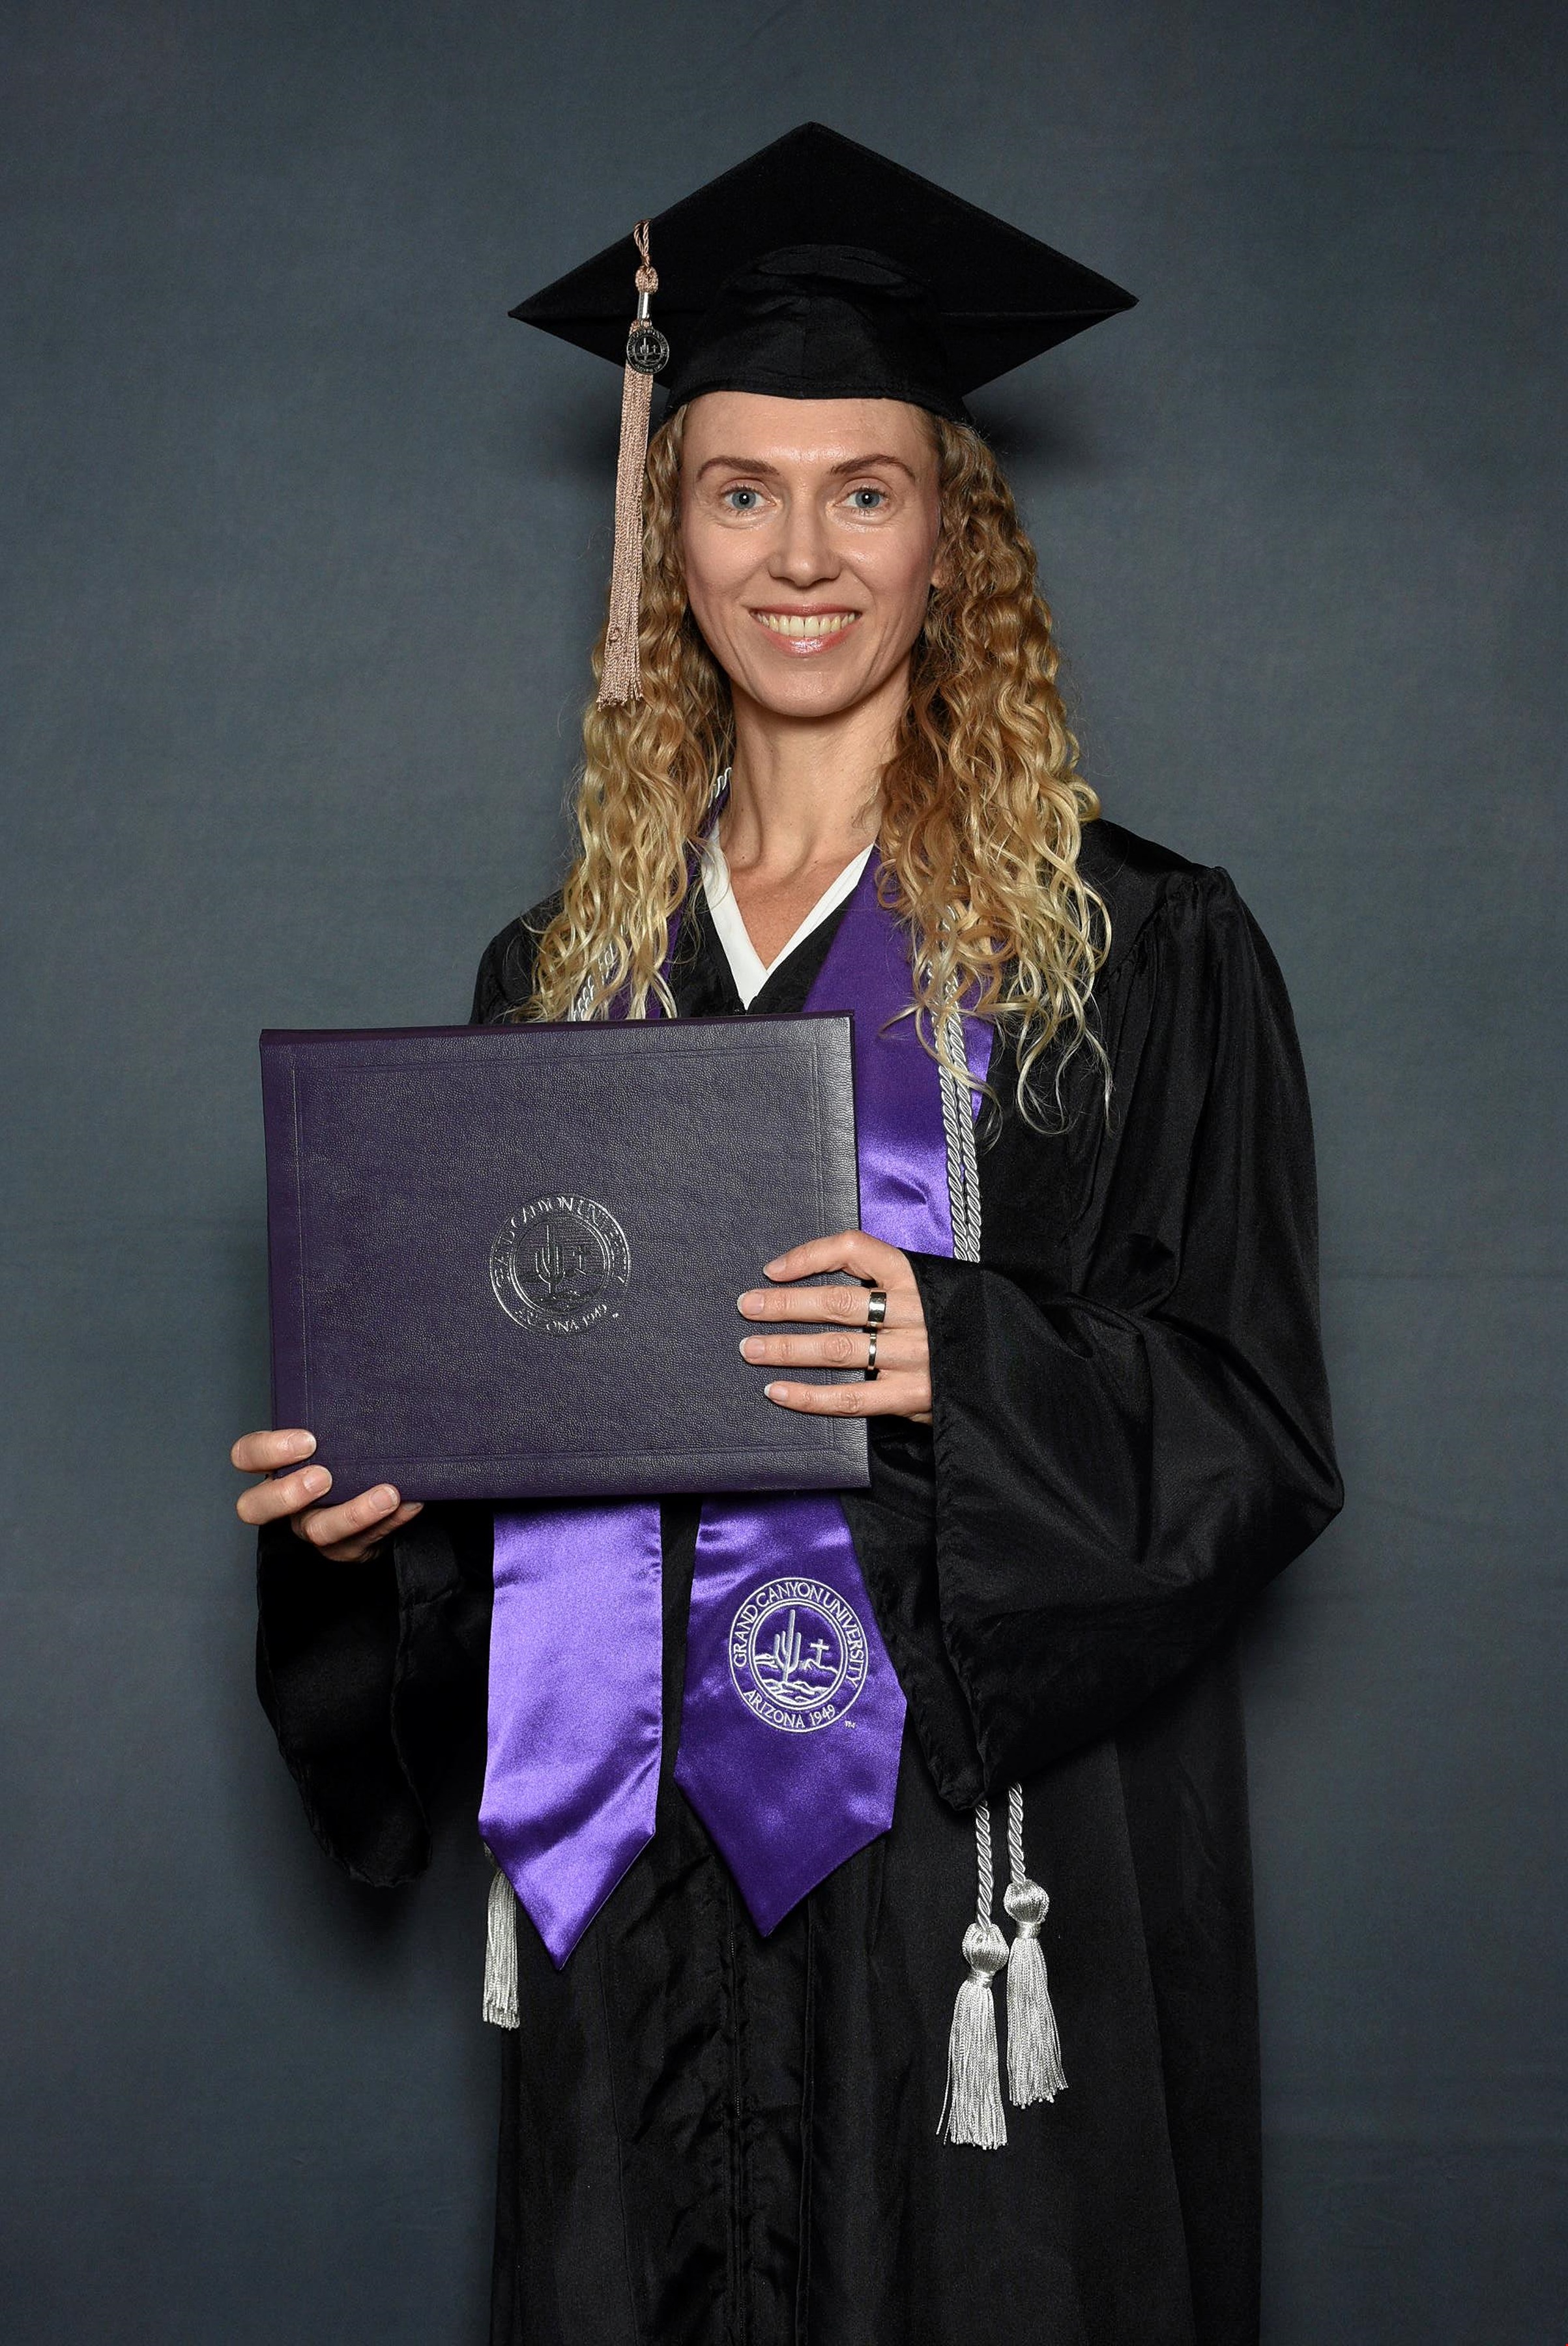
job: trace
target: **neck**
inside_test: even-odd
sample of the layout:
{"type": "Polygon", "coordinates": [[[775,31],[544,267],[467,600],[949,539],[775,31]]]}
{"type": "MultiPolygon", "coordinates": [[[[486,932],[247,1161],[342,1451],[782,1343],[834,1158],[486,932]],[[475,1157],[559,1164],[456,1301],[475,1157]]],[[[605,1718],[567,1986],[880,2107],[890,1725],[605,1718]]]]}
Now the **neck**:
{"type": "Polygon", "coordinates": [[[729,794],[721,826],[721,842],[732,872],[777,887],[827,867],[834,874],[877,837],[881,776],[908,695],[907,665],[857,707],[824,719],[783,718],[737,689],[734,697],[735,744],[729,794]]]}

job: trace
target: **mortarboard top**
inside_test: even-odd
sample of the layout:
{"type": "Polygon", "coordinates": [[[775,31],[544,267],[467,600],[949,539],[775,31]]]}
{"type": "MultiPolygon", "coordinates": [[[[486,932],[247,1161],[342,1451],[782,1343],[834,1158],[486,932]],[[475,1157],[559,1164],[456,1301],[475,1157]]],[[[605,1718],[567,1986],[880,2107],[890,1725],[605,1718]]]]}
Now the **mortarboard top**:
{"type": "MultiPolygon", "coordinates": [[[[804,398],[894,396],[962,421],[964,394],[1132,304],[1135,297],[1021,230],[823,126],[803,124],[649,221],[649,250],[657,279],[657,325],[670,345],[667,385],[671,405],[719,388],[804,398]]],[[[625,236],[510,312],[617,365],[624,363],[636,254],[625,236]]]]}

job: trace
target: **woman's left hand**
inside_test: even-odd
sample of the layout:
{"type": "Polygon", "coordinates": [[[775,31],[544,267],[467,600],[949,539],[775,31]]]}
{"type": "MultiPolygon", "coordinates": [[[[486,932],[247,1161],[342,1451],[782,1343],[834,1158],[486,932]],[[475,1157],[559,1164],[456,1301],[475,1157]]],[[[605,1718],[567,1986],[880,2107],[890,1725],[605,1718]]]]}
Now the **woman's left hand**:
{"type": "Polygon", "coordinates": [[[781,1407],[819,1414],[891,1414],[930,1423],[932,1404],[928,1338],[921,1302],[910,1261],[904,1252],[856,1229],[799,1246],[764,1266],[765,1277],[779,1284],[742,1293],[738,1307],[748,1319],[795,1323],[790,1334],[752,1334],[741,1341],[740,1351],[747,1361],[771,1366],[866,1368],[871,1349],[869,1319],[871,1294],[880,1289],[887,1297],[885,1318],[875,1332],[875,1377],[835,1385],[775,1381],[763,1389],[781,1407]],[[841,1270],[864,1284],[793,1288],[787,1282],[841,1270]],[[821,1323],[822,1333],[800,1332],[801,1323],[821,1323]]]}

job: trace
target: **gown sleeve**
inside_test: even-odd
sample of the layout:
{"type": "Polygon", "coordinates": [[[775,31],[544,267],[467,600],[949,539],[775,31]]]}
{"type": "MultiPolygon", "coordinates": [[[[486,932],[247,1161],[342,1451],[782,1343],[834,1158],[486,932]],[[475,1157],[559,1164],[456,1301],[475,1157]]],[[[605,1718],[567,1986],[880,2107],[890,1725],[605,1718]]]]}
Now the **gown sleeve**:
{"type": "Polygon", "coordinates": [[[287,1524],[265,1525],[259,1534],[258,1690],[319,1841],[354,1880],[376,1887],[396,1887],[425,1871],[431,1853],[429,1801],[453,1756],[483,1717],[491,1593],[491,1518],[488,1507],[451,1504],[427,1507],[361,1564],[333,1564],[297,1537],[287,1524]]]}
{"type": "MultiPolygon", "coordinates": [[[[395,1887],[422,1873],[431,1860],[430,1798],[455,1752],[483,1719],[492,1587],[492,1515],[487,1505],[430,1504],[361,1564],[333,1564],[300,1540],[286,1524],[264,1526],[259,1534],[257,1688],[320,1842],[354,1880],[377,1887],[395,1887]]],[[[470,1023],[492,1022],[529,990],[527,931],[516,922],[488,948],[479,970],[470,1023]]]]}
{"type": "MultiPolygon", "coordinates": [[[[1115,1728],[1201,1656],[1246,1598],[1313,1540],[1341,1504],[1318,1321],[1315,1180],[1308,1103],[1288,1002],[1273,954],[1226,874],[1187,870],[1142,930],[1106,1011],[1112,1108],[1078,1110],[1099,1120],[1084,1200],[1061,1250],[1066,1279],[1023,1265],[913,1257],[932,1347],[937,1601],[945,1651],[967,1704],[987,1785],[1023,1776],[1115,1728]]],[[[1040,1210],[1050,1211],[1054,1187],[1042,1173],[1040,1210]]]]}

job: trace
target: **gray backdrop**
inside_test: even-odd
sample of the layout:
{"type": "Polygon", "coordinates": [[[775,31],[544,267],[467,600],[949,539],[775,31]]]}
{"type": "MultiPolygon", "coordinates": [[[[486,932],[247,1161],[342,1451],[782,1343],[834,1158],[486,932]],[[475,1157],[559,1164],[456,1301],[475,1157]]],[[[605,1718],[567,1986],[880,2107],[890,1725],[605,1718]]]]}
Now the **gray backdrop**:
{"type": "Polygon", "coordinates": [[[606,545],[617,388],[610,371],[506,321],[520,295],[798,120],[820,117],[1044,235],[1142,293],[1140,309],[1008,380],[983,406],[1024,499],[1069,656],[1089,769],[1115,817],[1230,870],[1275,942],[1296,1001],[1320,1125],[1326,1308],[1349,1505],[1257,1616],[1249,1668],[1267,2070],[1269,2346],[1553,2346],[1565,2335],[1563,1575],[1547,1412],[1563,1292],[1549,1208],[1549,795],[1561,733],[1561,21],[1527,0],[1109,0],[503,6],[491,0],[7,0],[0,17],[5,372],[4,762],[10,1143],[5,1153],[4,1967],[3,2331],[9,2340],[204,2346],[473,2346],[484,2331],[496,2045],[476,2018],[484,1876],[460,1812],[423,1888],[380,1902],[340,1882],[311,1842],[251,1692],[249,1545],[234,1525],[228,1442],[266,1414],[258,1028],[459,1018],[483,943],[553,879],[606,545]]]}

